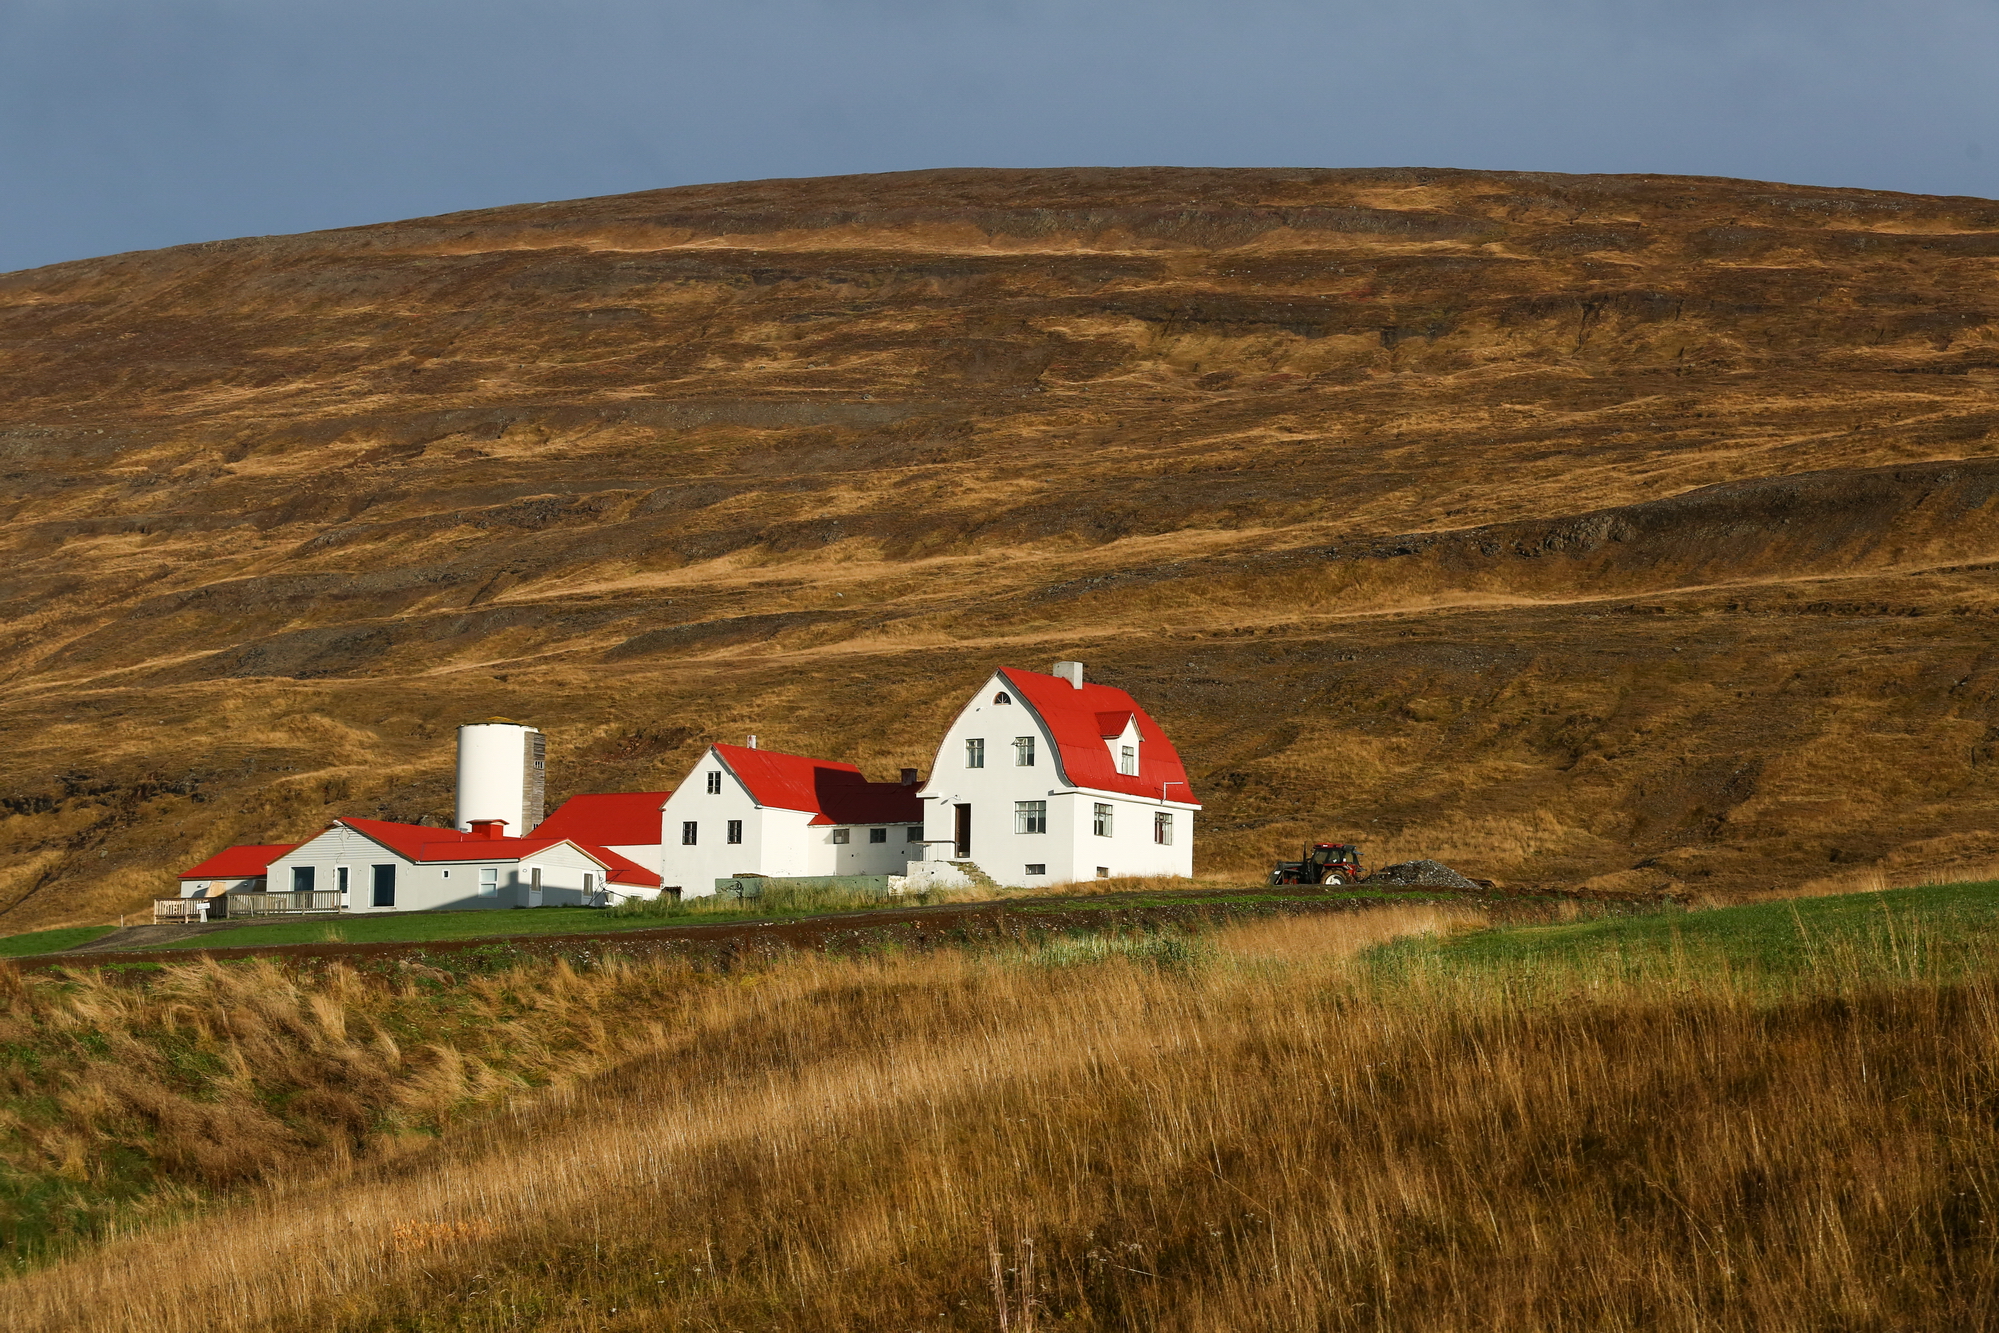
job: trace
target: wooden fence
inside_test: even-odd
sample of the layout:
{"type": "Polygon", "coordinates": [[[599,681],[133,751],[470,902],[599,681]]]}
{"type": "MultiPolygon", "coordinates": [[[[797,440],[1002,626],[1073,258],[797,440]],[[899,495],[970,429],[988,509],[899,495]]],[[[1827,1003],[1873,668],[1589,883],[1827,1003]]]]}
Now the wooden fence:
{"type": "Polygon", "coordinates": [[[230,918],[317,913],[337,913],[342,910],[341,895],[337,890],[269,893],[232,893],[227,895],[227,914],[230,918]]]}

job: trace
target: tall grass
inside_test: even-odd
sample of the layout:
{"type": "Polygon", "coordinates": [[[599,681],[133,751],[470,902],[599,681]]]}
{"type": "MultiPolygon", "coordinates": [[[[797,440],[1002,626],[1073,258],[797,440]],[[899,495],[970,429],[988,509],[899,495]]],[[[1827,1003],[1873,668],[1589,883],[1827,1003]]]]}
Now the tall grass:
{"type": "Polygon", "coordinates": [[[1440,908],[1400,908],[1238,927],[1183,950],[1149,944],[867,961],[801,957],[683,992],[669,1042],[385,1164],[302,1176],[192,1224],[148,1226],[0,1288],[0,1318],[15,1329],[1125,1329],[1790,1329],[1990,1326],[1999,1304],[1999,978],[1991,964],[1938,976],[1924,960],[1951,952],[1914,918],[1826,942],[1779,981],[1680,940],[1638,970],[1546,950],[1482,955],[1454,945],[1369,952],[1385,941],[1478,923],[1440,908]]]}

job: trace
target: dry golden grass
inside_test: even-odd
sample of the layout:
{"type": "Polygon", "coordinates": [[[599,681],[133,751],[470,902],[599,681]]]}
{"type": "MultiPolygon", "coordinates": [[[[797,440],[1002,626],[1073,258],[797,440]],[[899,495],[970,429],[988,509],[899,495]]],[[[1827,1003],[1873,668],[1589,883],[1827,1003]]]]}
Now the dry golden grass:
{"type": "Polygon", "coordinates": [[[1064,954],[857,961],[799,958],[692,993],[674,1019],[678,1050],[638,1058],[382,1167],[301,1179],[194,1222],[145,1228],[0,1288],[0,1318],[17,1330],[789,1328],[793,1329],[1766,1329],[1986,1327],[1999,1312],[1998,1156],[1988,1105],[1999,1092],[1999,985],[1988,973],[1950,985],[1835,949],[1787,991],[1680,958],[1642,979],[1604,968],[1466,972],[1416,955],[1401,969],[1354,969],[1357,949],[1399,935],[1476,923],[1440,912],[1408,910],[1272,923],[1217,935],[1212,952],[1159,940],[1064,954]]]}

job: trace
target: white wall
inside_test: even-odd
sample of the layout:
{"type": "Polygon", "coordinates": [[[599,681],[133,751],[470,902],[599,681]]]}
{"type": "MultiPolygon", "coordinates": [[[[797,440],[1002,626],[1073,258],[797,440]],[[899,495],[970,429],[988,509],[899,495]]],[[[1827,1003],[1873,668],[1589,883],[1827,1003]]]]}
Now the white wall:
{"type": "Polygon", "coordinates": [[[1120,794],[1079,791],[1065,784],[1051,736],[1025,703],[995,704],[994,695],[1008,688],[996,673],[980,688],[948,728],[922,792],[926,807],[926,833],[932,859],[954,860],[955,805],[973,806],[971,860],[1001,885],[1031,887],[1095,878],[1096,866],[1107,866],[1112,875],[1192,875],[1193,810],[1183,802],[1161,803],[1120,794]],[[1015,833],[1016,802],[1046,800],[1049,830],[1044,834],[1015,833]],[[1173,846],[1153,844],[1152,813],[1161,808],[1174,813],[1173,846]],[[1114,805],[1113,836],[1103,839],[1093,834],[1093,805],[1100,801],[1114,805]],[[1021,735],[1037,737],[1035,766],[1018,767],[1013,742],[1021,735]],[[985,768],[967,768],[965,740],[985,740],[985,768]],[[1028,875],[1029,864],[1042,864],[1045,874],[1028,875]]]}

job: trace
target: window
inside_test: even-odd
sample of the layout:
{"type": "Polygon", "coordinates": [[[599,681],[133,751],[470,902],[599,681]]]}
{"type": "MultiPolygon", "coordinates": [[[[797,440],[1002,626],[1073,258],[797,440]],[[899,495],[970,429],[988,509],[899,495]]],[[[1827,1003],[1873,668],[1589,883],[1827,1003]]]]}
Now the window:
{"type": "Polygon", "coordinates": [[[587,899],[595,893],[596,885],[596,878],[593,872],[584,872],[583,877],[583,892],[587,899]]]}
{"type": "Polygon", "coordinates": [[[1109,837],[1113,835],[1113,822],[1114,816],[1113,805],[1106,803],[1095,803],[1093,813],[1093,831],[1096,836],[1109,837]]]}
{"type": "Polygon", "coordinates": [[[727,820],[726,842],[734,845],[743,843],[743,821],[739,819],[727,820]]]}
{"type": "Polygon", "coordinates": [[[1110,877],[1110,872],[1108,867],[1098,865],[1095,869],[1096,878],[1105,879],[1110,877]]]}
{"type": "Polygon", "coordinates": [[[314,889],[315,868],[311,866],[293,866],[291,874],[292,891],[296,893],[309,893],[314,889]]]}
{"type": "Polygon", "coordinates": [[[869,830],[869,840],[870,844],[886,843],[888,839],[888,828],[874,828],[869,830]]]}
{"type": "Polygon", "coordinates": [[[1135,747],[1125,745],[1121,749],[1118,770],[1121,774],[1130,775],[1136,775],[1138,771],[1137,751],[1135,747]]]}
{"type": "Polygon", "coordinates": [[[1030,863],[1025,865],[1024,869],[1026,876],[1045,876],[1046,872],[1046,867],[1045,863],[1030,863]]]}
{"type": "Polygon", "coordinates": [[[450,870],[448,868],[441,871],[441,878],[449,878],[450,874],[450,870]]]}
{"type": "Polygon", "coordinates": [[[479,880],[478,895],[489,897],[498,896],[499,871],[497,867],[486,867],[479,870],[479,880]]]}
{"type": "Polygon", "coordinates": [[[708,794],[720,794],[722,790],[722,773],[718,770],[712,770],[706,776],[706,790],[708,794]]]}
{"type": "Polygon", "coordinates": [[[1016,766],[1030,767],[1035,765],[1035,736],[1023,736],[1015,738],[1014,745],[1016,753],[1016,766]]]}
{"type": "Polygon", "coordinates": [[[1046,800],[1016,802],[1016,833],[1029,834],[1045,834],[1047,830],[1046,800]]]}
{"type": "Polygon", "coordinates": [[[924,830],[922,826],[909,826],[906,831],[906,841],[910,843],[920,843],[924,841],[924,830]]]}
{"type": "Polygon", "coordinates": [[[1171,812],[1155,812],[1153,835],[1155,843],[1170,846],[1173,842],[1173,816],[1171,812]]]}
{"type": "Polygon", "coordinates": [[[341,905],[346,906],[350,886],[349,879],[349,868],[345,866],[335,868],[335,889],[341,896],[341,905]]]}
{"type": "Polygon", "coordinates": [[[985,767],[984,742],[982,738],[966,740],[966,767],[976,769],[985,767]]]}
{"type": "Polygon", "coordinates": [[[396,868],[394,864],[372,866],[372,905],[378,908],[395,906],[395,892],[396,868]]]}
{"type": "Polygon", "coordinates": [[[684,821],[682,824],[681,835],[682,846],[692,846],[698,844],[698,821],[684,821]]]}
{"type": "Polygon", "coordinates": [[[997,705],[1010,705],[1013,701],[1010,695],[1004,691],[996,692],[992,702],[997,705]]]}
{"type": "Polygon", "coordinates": [[[851,830],[847,828],[837,828],[832,831],[831,843],[844,845],[849,843],[851,830]]]}

